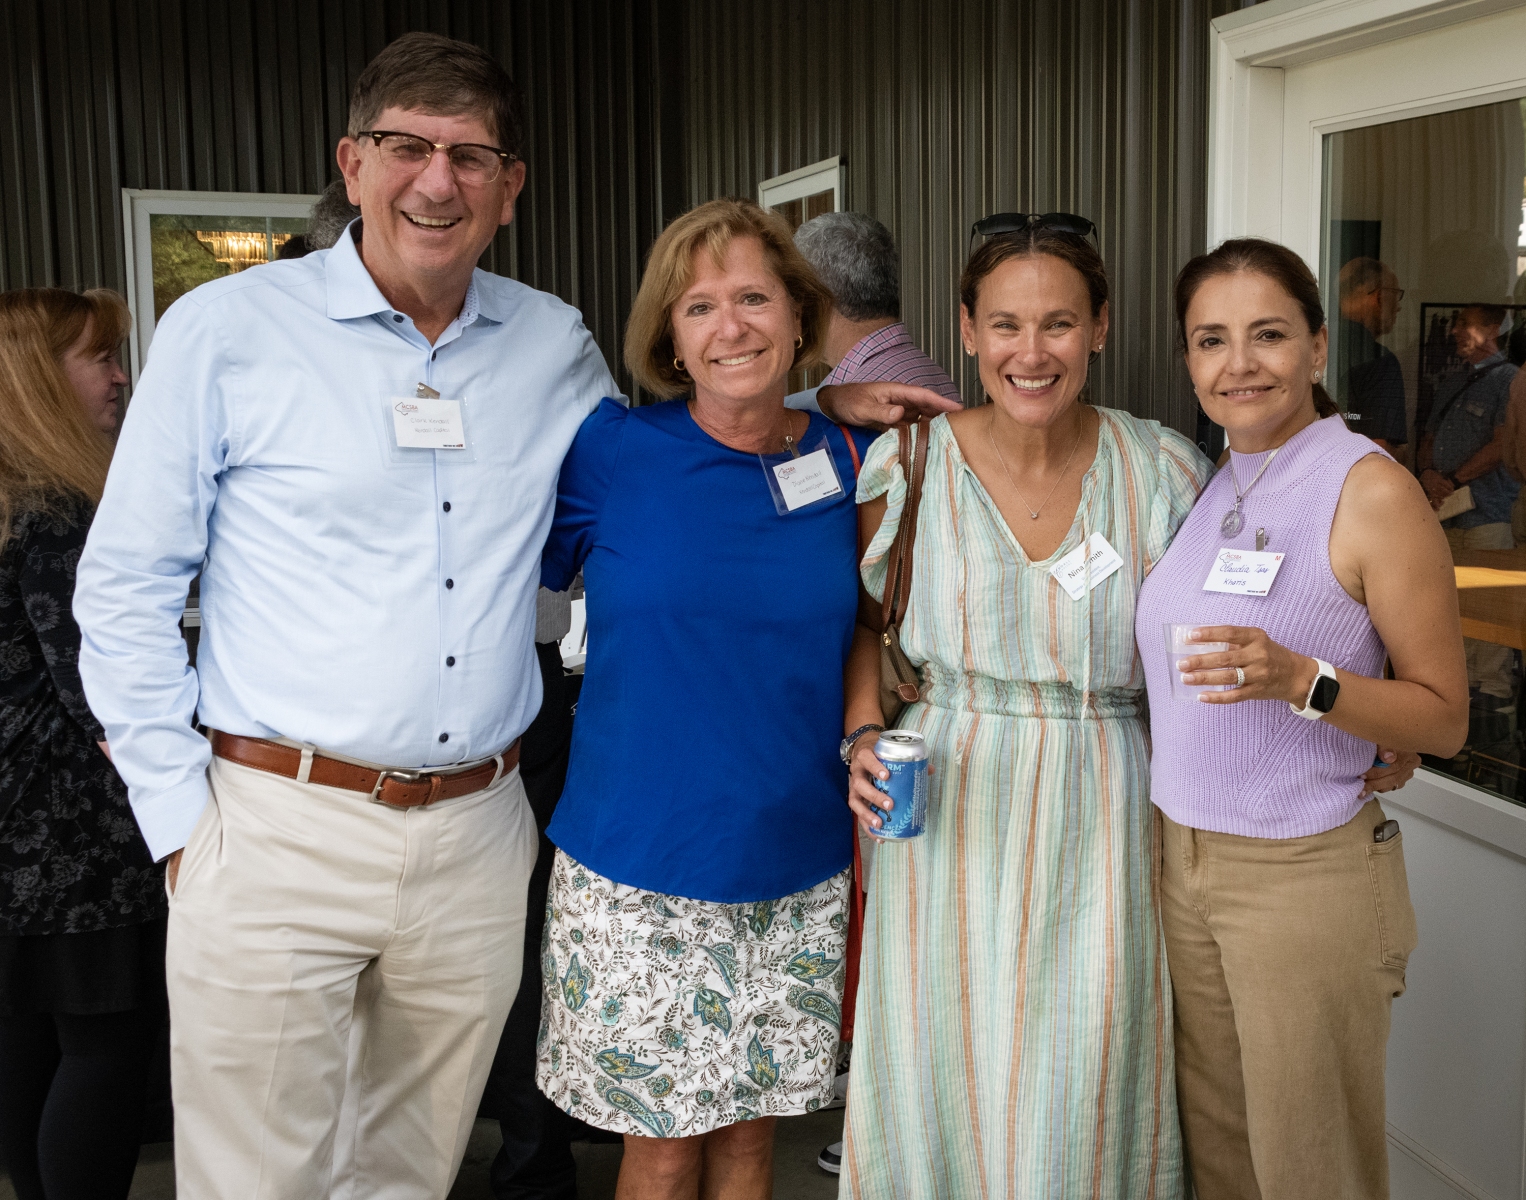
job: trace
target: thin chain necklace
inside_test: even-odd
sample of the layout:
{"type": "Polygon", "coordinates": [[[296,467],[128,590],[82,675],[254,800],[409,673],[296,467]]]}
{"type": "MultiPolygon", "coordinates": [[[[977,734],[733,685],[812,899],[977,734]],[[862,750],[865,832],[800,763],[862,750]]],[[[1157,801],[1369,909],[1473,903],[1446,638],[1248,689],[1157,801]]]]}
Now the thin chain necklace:
{"type": "Polygon", "coordinates": [[[1074,443],[1060,475],[1051,490],[1036,510],[1031,506],[1016,485],[1000,448],[994,438],[992,427],[994,423],[994,406],[987,423],[987,431],[988,439],[1000,462],[1009,484],[1028,511],[1030,519],[1037,520],[1041,513],[1067,474],[1084,432],[1084,413],[1081,414],[1081,425],[1074,443]]]}
{"type": "MultiPolygon", "coordinates": [[[[709,426],[701,416],[697,402],[691,399],[688,403],[690,415],[701,429],[718,442],[732,449],[738,449],[709,426]]],[[[796,439],[793,434],[794,415],[792,410],[785,410],[785,431],[783,435],[783,451],[798,456],[795,446],[796,439]]],[[[807,416],[807,426],[810,421],[807,416]]]]}
{"type": "Polygon", "coordinates": [[[1221,522],[1221,533],[1227,537],[1236,536],[1243,527],[1243,520],[1240,509],[1243,499],[1255,485],[1270,465],[1281,447],[1272,450],[1248,486],[1242,492],[1239,487],[1232,455],[1230,460],[1231,478],[1235,489],[1236,497],[1233,509],[1226,513],[1221,522]]]}

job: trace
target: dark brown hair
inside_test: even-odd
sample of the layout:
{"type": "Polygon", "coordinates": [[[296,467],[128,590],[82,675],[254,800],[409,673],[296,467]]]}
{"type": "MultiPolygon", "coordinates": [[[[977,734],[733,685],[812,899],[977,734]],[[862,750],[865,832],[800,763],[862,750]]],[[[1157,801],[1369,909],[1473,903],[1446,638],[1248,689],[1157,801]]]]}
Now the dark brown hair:
{"type": "MultiPolygon", "coordinates": [[[[1226,241],[1212,251],[1195,257],[1184,266],[1176,279],[1173,296],[1181,351],[1185,354],[1188,348],[1186,313],[1197,291],[1210,279],[1226,275],[1245,273],[1261,275],[1278,285],[1299,307],[1311,334],[1317,334],[1326,324],[1318,283],[1302,257],[1283,245],[1261,238],[1240,238],[1226,241]]],[[[1339,411],[1322,384],[1314,383],[1313,396],[1317,415],[1322,419],[1339,411]]]]}
{"type": "Polygon", "coordinates": [[[810,365],[818,361],[834,297],[796,246],[788,223],[779,213],[764,209],[750,199],[718,199],[698,206],[672,221],[654,242],[627,324],[623,359],[639,385],[663,399],[687,393],[692,381],[675,365],[670,308],[693,282],[696,255],[707,250],[719,267],[733,238],[754,237],[762,244],[764,255],[800,313],[802,345],[797,348],[792,366],[810,365]]]}
{"type": "Polygon", "coordinates": [[[1008,260],[1043,255],[1056,258],[1070,265],[1082,276],[1089,294],[1093,318],[1098,317],[1109,296],[1109,286],[1103,261],[1097,250],[1086,240],[1078,235],[1040,226],[990,237],[971,254],[960,279],[960,301],[967,312],[974,317],[980,285],[1000,265],[1008,260]]]}
{"type": "Polygon", "coordinates": [[[499,148],[520,157],[523,137],[522,95],[507,71],[485,51],[472,44],[431,33],[415,32],[398,37],[373,58],[357,78],[350,103],[347,133],[351,138],[368,129],[386,108],[395,107],[441,115],[479,114],[485,118],[499,148]]]}

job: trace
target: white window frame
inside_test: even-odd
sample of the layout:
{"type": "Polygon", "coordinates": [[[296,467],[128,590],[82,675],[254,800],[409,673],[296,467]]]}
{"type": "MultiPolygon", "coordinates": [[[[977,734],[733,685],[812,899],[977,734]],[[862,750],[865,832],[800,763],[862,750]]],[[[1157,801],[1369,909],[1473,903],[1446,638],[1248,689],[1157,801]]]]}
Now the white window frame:
{"type": "Polygon", "coordinates": [[[157,214],[190,215],[217,217],[258,217],[307,218],[319,197],[314,195],[122,189],[127,292],[133,312],[129,354],[131,379],[136,385],[152,339],[155,322],[150,217],[157,214]]]}
{"type": "MultiPolygon", "coordinates": [[[[1212,20],[1210,30],[1210,86],[1207,176],[1207,242],[1210,248],[1233,236],[1266,236],[1296,249],[1317,272],[1319,265],[1320,138],[1326,133],[1378,123],[1388,110],[1381,104],[1344,114],[1311,130],[1284,129],[1284,70],[1523,6],[1523,0],[1266,0],[1254,6],[1212,20]],[[1284,192],[1281,166],[1289,160],[1305,161],[1288,140],[1313,132],[1315,140],[1309,151],[1310,219],[1293,224],[1283,221],[1284,192]],[[1279,164],[1278,186],[1268,186],[1267,163],[1279,164]]],[[[1526,86],[1526,60],[1524,56],[1522,86],[1462,88],[1420,108],[1411,104],[1392,105],[1394,120],[1518,97],[1526,86]]]]}
{"type": "Polygon", "coordinates": [[[834,156],[818,162],[760,182],[758,189],[758,203],[765,209],[822,192],[830,188],[833,193],[833,211],[845,211],[846,167],[840,156],[834,156]]]}

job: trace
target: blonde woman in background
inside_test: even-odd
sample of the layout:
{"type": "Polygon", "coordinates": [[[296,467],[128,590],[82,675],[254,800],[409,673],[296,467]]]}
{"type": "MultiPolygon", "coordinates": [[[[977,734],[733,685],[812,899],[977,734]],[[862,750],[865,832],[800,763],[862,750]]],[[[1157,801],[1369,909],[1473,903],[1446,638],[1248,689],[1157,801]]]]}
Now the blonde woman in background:
{"type": "Polygon", "coordinates": [[[165,896],[161,871],[152,861],[128,804],[127,789],[112,766],[102,729],[86,704],[77,668],[80,634],[71,612],[76,567],[107,472],[125,377],[116,359],[130,322],[125,302],[115,292],[26,289],[0,295],[0,570],[0,1144],[19,1200],[109,1200],[127,1195],[137,1160],[147,1068],[164,1013],[165,896]]]}

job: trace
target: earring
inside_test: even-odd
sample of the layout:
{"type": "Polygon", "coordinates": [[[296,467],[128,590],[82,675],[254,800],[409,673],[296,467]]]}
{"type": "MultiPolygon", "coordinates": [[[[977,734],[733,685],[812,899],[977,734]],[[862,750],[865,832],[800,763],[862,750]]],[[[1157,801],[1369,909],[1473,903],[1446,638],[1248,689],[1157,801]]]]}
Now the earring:
{"type": "Polygon", "coordinates": [[[796,339],[795,344],[797,350],[803,347],[803,336],[797,335],[796,339]]]}
{"type": "Polygon", "coordinates": [[[675,356],[673,360],[673,366],[676,371],[682,373],[684,369],[683,362],[681,359],[675,356]]]}
{"type": "Polygon", "coordinates": [[[1322,372],[1316,370],[1313,374],[1313,382],[1316,384],[1320,383],[1322,376],[1322,372]]]}

